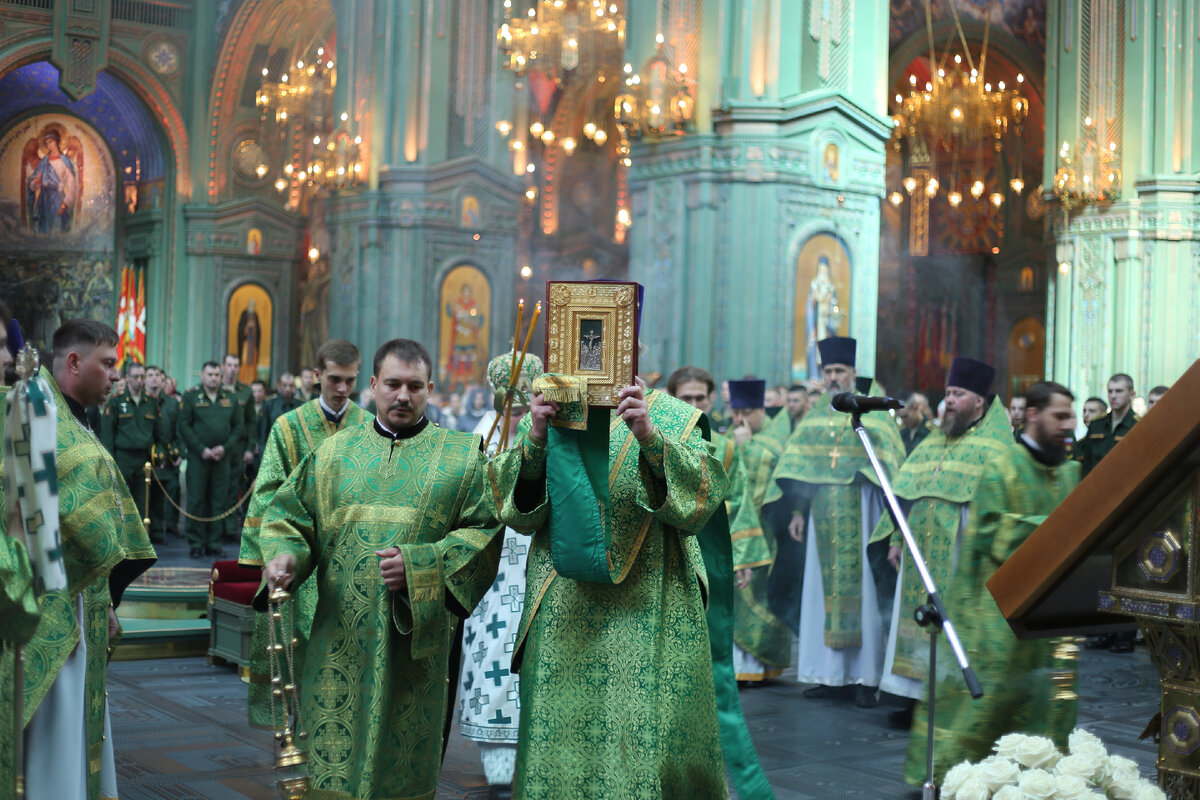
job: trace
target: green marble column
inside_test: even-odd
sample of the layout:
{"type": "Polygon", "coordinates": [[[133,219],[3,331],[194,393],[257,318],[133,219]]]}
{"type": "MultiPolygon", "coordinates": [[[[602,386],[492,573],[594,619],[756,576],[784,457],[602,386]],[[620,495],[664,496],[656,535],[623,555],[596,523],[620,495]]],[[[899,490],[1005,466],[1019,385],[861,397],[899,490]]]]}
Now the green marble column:
{"type": "MultiPolygon", "coordinates": [[[[692,23],[701,43],[697,65],[689,65],[698,96],[696,130],[686,137],[636,143],[630,177],[634,225],[630,230],[631,276],[647,286],[642,339],[650,348],[642,368],[667,372],[687,362],[708,368],[723,379],[754,372],[774,383],[793,380],[794,326],[803,326],[803,297],[797,314],[797,256],[810,237],[828,233],[842,242],[850,261],[849,295],[838,298],[851,335],[859,339],[858,366],[863,375],[874,371],[878,275],[879,205],[884,192],[884,148],[891,128],[886,117],[887,6],[846,0],[781,2],[777,0],[707,0],[698,3],[692,23]],[[838,168],[831,175],[824,161],[828,145],[837,147],[838,168]]],[[[630,24],[629,61],[638,66],[654,51],[653,28],[636,27],[630,24]]]]}

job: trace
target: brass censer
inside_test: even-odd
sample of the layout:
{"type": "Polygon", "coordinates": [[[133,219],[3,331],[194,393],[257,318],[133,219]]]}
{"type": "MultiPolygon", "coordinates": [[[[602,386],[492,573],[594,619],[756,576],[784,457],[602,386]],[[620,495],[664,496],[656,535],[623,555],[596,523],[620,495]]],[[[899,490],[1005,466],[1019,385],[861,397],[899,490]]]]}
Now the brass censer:
{"type": "Polygon", "coordinates": [[[301,729],[299,695],[296,680],[294,650],[299,640],[295,637],[294,604],[290,593],[281,588],[274,588],[269,595],[268,653],[271,682],[271,718],[280,724],[274,735],[280,746],[275,765],[278,776],[277,786],[282,800],[302,800],[308,793],[311,782],[307,754],[296,742],[307,739],[307,733],[301,729]]]}

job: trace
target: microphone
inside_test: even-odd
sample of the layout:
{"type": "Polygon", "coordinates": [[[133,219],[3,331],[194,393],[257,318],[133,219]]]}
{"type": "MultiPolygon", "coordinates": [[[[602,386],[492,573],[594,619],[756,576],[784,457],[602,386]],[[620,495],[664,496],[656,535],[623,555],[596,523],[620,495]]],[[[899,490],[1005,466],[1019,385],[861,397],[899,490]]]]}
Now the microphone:
{"type": "Polygon", "coordinates": [[[835,411],[857,414],[865,413],[871,411],[900,409],[904,407],[902,403],[890,397],[880,397],[856,395],[846,391],[832,396],[831,405],[835,411]]]}

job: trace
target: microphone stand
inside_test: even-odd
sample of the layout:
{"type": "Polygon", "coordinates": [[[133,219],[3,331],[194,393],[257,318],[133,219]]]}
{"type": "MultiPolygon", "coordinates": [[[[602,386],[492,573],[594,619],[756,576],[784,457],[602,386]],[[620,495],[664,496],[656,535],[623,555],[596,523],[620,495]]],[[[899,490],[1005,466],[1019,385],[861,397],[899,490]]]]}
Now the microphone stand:
{"type": "Polygon", "coordinates": [[[961,670],[969,692],[974,700],[983,697],[983,690],[972,668],[916,542],[881,464],[878,459],[868,434],[861,422],[862,410],[855,409],[851,412],[851,422],[860,439],[886,498],[888,510],[902,535],[914,565],[917,569],[928,596],[927,602],[914,610],[914,618],[919,626],[928,629],[930,636],[930,650],[928,670],[926,765],[926,779],[922,786],[922,800],[935,800],[937,790],[933,779],[934,763],[935,700],[937,636],[940,630],[944,631],[961,670]]]}

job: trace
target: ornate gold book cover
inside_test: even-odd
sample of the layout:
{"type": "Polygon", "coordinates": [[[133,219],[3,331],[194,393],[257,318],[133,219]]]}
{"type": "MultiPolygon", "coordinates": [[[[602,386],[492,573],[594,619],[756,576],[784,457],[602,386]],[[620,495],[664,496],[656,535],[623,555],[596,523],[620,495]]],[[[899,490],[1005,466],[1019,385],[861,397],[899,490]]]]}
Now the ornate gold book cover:
{"type": "Polygon", "coordinates": [[[587,378],[588,384],[588,406],[616,407],[616,393],[635,382],[638,363],[638,284],[631,282],[586,282],[548,281],[546,291],[548,303],[545,363],[547,372],[587,378]]]}

